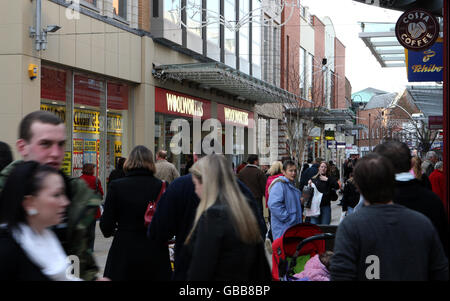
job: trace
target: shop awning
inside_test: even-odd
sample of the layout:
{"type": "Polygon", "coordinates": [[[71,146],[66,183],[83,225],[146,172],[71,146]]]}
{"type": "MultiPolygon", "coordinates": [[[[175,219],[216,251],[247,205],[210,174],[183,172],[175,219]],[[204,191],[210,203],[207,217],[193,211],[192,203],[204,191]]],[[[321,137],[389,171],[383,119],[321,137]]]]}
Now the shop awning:
{"type": "Polygon", "coordinates": [[[414,86],[407,86],[407,90],[412,97],[419,110],[423,113],[425,117],[434,116],[442,116],[443,112],[443,90],[442,86],[424,86],[416,85],[414,86]]]}
{"type": "Polygon", "coordinates": [[[224,64],[215,62],[216,63],[202,63],[180,64],[162,65],[154,67],[153,72],[153,76],[162,80],[170,79],[182,82],[184,81],[196,83],[203,89],[214,89],[222,91],[235,96],[240,100],[246,100],[258,103],[284,103],[298,101],[298,96],[285,90],[232,68],[224,64]]]}
{"type": "Polygon", "coordinates": [[[395,23],[371,22],[360,22],[362,31],[359,36],[370,50],[382,67],[405,67],[405,56],[404,49],[398,41],[395,34],[395,23]]]}
{"type": "Polygon", "coordinates": [[[427,10],[438,16],[442,16],[443,0],[401,0],[379,1],[355,0],[352,1],[360,2],[366,4],[373,5],[381,7],[400,11],[404,11],[415,8],[422,8],[427,10]]]}
{"type": "Polygon", "coordinates": [[[355,119],[356,115],[352,110],[348,109],[329,109],[322,107],[317,107],[315,108],[287,108],[286,111],[292,114],[297,114],[297,113],[301,116],[307,116],[314,119],[318,122],[325,124],[348,124],[347,122],[355,119]]]}

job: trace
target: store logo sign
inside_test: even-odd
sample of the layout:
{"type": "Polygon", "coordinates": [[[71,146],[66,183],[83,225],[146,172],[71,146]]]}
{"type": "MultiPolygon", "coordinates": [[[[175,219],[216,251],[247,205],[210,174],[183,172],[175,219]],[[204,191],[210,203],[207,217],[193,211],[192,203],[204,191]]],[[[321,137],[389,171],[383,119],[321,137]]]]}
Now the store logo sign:
{"type": "Polygon", "coordinates": [[[443,79],[443,46],[442,39],[438,39],[435,44],[428,49],[424,51],[413,51],[405,50],[406,56],[408,81],[411,82],[442,81],[443,79]]]}
{"type": "Polygon", "coordinates": [[[227,122],[236,123],[240,125],[248,126],[249,122],[249,114],[245,112],[232,109],[224,107],[225,121],[227,122]]]}
{"type": "Polygon", "coordinates": [[[203,115],[203,103],[199,101],[186,97],[182,96],[178,96],[170,93],[166,93],[167,105],[167,110],[171,112],[185,114],[193,116],[202,117],[203,115]]]}
{"type": "Polygon", "coordinates": [[[415,51],[425,50],[432,46],[435,42],[439,35],[439,24],[436,18],[430,13],[422,9],[411,9],[401,15],[396,24],[395,31],[397,39],[404,48],[415,51]]]}

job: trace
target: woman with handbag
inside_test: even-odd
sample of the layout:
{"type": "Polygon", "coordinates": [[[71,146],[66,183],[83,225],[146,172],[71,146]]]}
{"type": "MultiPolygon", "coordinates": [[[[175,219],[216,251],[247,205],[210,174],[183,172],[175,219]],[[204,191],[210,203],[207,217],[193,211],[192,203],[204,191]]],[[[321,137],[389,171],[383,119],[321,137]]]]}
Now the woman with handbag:
{"type": "Polygon", "coordinates": [[[163,186],[163,182],[154,177],[155,167],[152,152],[144,146],[136,146],[131,152],[124,165],[125,177],[112,181],[109,185],[106,197],[103,215],[100,220],[100,229],[105,237],[115,236],[108,254],[104,275],[114,281],[119,280],[170,280],[171,273],[170,268],[170,260],[168,255],[167,248],[157,247],[148,240],[146,235],[147,229],[144,218],[147,208],[151,205],[156,208],[156,202],[163,186]]]}
{"type": "Polygon", "coordinates": [[[336,201],[338,197],[336,192],[339,188],[339,184],[335,178],[329,174],[329,170],[327,162],[322,162],[319,166],[319,170],[318,174],[313,177],[309,182],[314,184],[319,192],[323,194],[320,205],[320,215],[315,217],[311,217],[310,223],[315,224],[329,225],[331,221],[331,205],[330,201],[336,201]]]}

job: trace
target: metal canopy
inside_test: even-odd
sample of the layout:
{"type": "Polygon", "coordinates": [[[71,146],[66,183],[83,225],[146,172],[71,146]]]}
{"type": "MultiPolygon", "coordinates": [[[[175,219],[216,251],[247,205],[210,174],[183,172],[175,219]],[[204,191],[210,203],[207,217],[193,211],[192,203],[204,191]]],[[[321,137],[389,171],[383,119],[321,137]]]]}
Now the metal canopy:
{"type": "Polygon", "coordinates": [[[322,107],[318,107],[314,108],[286,108],[286,113],[297,114],[311,117],[321,123],[326,124],[345,124],[349,121],[353,121],[356,116],[352,110],[348,109],[329,109],[322,107]]]}
{"type": "Polygon", "coordinates": [[[395,34],[395,23],[369,22],[360,22],[363,32],[359,33],[359,36],[370,50],[382,67],[405,67],[405,58],[404,49],[397,40],[395,34]]]}
{"type": "Polygon", "coordinates": [[[153,76],[162,80],[169,79],[180,81],[187,81],[197,83],[201,88],[208,89],[213,88],[235,96],[241,100],[247,100],[259,103],[276,103],[297,102],[300,98],[294,94],[232,68],[224,64],[215,62],[216,63],[202,63],[180,64],[162,65],[154,67],[153,72],[153,76]]]}
{"type": "Polygon", "coordinates": [[[377,6],[385,8],[390,9],[401,11],[405,11],[414,8],[421,8],[426,9],[436,15],[442,16],[443,0],[384,0],[375,1],[359,0],[352,0],[354,1],[377,6]]]}
{"type": "Polygon", "coordinates": [[[407,90],[408,92],[414,100],[414,102],[425,117],[434,116],[442,116],[443,112],[443,90],[441,86],[417,86],[407,86],[407,90]]]}

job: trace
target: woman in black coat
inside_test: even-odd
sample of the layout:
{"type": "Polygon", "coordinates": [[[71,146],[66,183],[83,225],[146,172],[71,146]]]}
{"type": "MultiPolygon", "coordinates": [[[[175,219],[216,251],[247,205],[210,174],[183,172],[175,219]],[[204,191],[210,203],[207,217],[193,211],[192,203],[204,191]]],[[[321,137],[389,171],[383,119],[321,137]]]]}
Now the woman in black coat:
{"type": "Polygon", "coordinates": [[[108,254],[104,275],[114,281],[119,280],[170,280],[171,273],[170,268],[170,261],[167,250],[161,249],[168,246],[155,246],[146,236],[147,228],[144,224],[144,217],[149,201],[155,201],[162,187],[162,181],[154,177],[155,168],[152,152],[144,146],[136,146],[130,154],[124,165],[126,176],[110,183],[105,202],[104,211],[100,221],[100,228],[105,237],[115,236],[108,254]]]}
{"type": "Polygon", "coordinates": [[[320,205],[320,215],[317,217],[311,217],[311,223],[318,224],[329,225],[331,221],[331,205],[330,201],[336,201],[337,197],[336,190],[339,190],[339,185],[334,177],[330,175],[329,166],[326,162],[322,162],[319,166],[319,170],[318,174],[313,177],[310,181],[314,183],[318,190],[323,194],[320,205]]]}
{"type": "Polygon", "coordinates": [[[271,277],[270,268],[265,256],[263,242],[256,217],[241,191],[233,174],[231,167],[223,155],[212,154],[199,160],[192,166],[191,171],[196,193],[200,197],[200,202],[197,208],[193,227],[185,240],[186,247],[191,259],[187,274],[187,281],[269,281],[271,277]]]}

